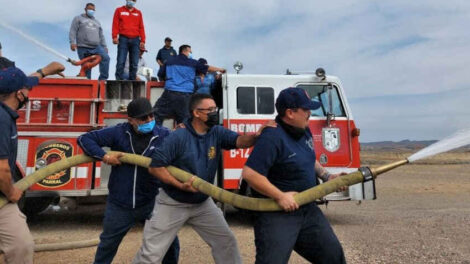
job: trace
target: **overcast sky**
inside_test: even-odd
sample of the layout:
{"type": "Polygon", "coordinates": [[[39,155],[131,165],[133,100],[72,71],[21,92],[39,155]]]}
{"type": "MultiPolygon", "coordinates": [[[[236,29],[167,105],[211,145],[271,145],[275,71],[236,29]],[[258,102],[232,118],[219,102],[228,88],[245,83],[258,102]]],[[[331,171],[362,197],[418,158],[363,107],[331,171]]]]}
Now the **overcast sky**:
{"type": "MultiPolygon", "coordinates": [[[[194,57],[204,57],[213,65],[224,67],[232,71],[232,64],[238,60],[244,63],[243,73],[258,73],[281,74],[288,68],[297,71],[312,71],[320,66],[326,69],[327,73],[341,78],[358,127],[362,129],[360,140],[364,142],[407,139],[416,140],[441,139],[458,129],[470,127],[470,33],[470,1],[460,0],[438,1],[434,0],[418,1],[320,1],[240,0],[172,1],[138,0],[136,7],[142,11],[146,28],[148,53],[144,57],[152,67],[156,68],[155,57],[166,36],[172,37],[175,48],[182,44],[192,44],[194,57]]],[[[68,31],[73,17],[83,12],[84,4],[90,1],[74,0],[17,0],[2,2],[0,20],[16,27],[68,57],[78,58],[69,48],[68,31]]],[[[50,61],[59,59],[23,39],[10,31],[0,27],[0,38],[5,56],[15,61],[19,67],[30,73],[50,61]]],[[[110,50],[111,61],[110,76],[114,76],[116,48],[111,41],[111,21],[115,9],[126,1],[97,0],[95,17],[102,23],[110,50]]],[[[66,75],[76,75],[79,69],[70,65],[66,71],[66,75]]]]}

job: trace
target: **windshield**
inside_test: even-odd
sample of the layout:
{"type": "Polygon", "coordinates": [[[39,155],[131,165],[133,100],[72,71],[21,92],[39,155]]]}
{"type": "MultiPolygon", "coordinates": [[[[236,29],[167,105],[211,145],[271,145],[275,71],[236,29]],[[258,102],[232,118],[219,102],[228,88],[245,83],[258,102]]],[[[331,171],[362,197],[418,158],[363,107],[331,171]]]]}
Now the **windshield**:
{"type": "MultiPolygon", "coordinates": [[[[330,108],[330,103],[328,90],[329,90],[327,85],[302,84],[297,86],[298,87],[304,89],[312,100],[321,103],[322,107],[311,111],[311,116],[324,117],[326,116],[330,108]]],[[[346,115],[338,91],[337,87],[333,85],[331,90],[332,100],[332,114],[337,117],[345,117],[346,115]]]]}

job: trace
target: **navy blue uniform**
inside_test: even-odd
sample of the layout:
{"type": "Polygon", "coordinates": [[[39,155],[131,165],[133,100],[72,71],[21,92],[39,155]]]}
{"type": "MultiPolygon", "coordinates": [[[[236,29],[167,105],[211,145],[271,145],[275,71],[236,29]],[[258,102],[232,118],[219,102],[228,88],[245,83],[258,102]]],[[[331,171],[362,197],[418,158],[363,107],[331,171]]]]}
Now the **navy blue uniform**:
{"type": "Polygon", "coordinates": [[[166,46],[164,46],[158,51],[156,59],[161,61],[161,62],[165,64],[170,57],[177,56],[177,52],[173,49],[173,47],[166,48],[166,46]]]}
{"type": "MultiPolygon", "coordinates": [[[[165,167],[171,165],[191,173],[208,182],[213,184],[221,154],[221,149],[235,149],[238,134],[221,126],[214,126],[205,135],[200,135],[195,132],[190,121],[185,123],[186,129],[178,129],[168,136],[162,146],[157,149],[152,156],[152,160],[151,167],[165,167]]],[[[190,203],[192,204],[205,202],[208,196],[200,192],[195,193],[183,191],[171,185],[163,184],[163,188],[168,195],[175,200],[184,203],[190,203]]]]}
{"type": "MultiPolygon", "coordinates": [[[[123,238],[137,221],[142,222],[149,218],[155,203],[155,198],[161,185],[160,181],[151,175],[146,168],[124,163],[121,165],[113,166],[111,172],[108,184],[109,193],[103,221],[103,230],[97,250],[94,263],[111,263],[123,238]]],[[[105,154],[101,147],[109,147],[114,151],[132,153],[150,157],[156,149],[171,132],[167,129],[156,125],[150,134],[137,134],[129,123],[122,123],[115,126],[93,131],[80,136],[77,141],[86,154],[101,160],[105,154]]],[[[163,259],[163,264],[177,264],[179,255],[179,244],[177,236],[163,259]]]]}
{"type": "MultiPolygon", "coordinates": [[[[319,263],[345,263],[343,250],[328,222],[320,210],[314,203],[310,203],[293,212],[261,212],[257,214],[257,218],[254,228],[255,232],[256,258],[256,264],[267,263],[265,264],[287,263],[293,249],[310,262],[319,263]]],[[[250,168],[267,177],[269,181],[283,192],[293,191],[300,192],[310,188],[316,186],[315,163],[315,154],[312,135],[308,128],[300,138],[294,138],[284,127],[289,126],[277,119],[279,125],[275,128],[266,128],[260,136],[246,164],[250,168]]],[[[255,196],[261,197],[262,195],[255,192],[255,196]]]]}
{"type": "Polygon", "coordinates": [[[208,69],[208,65],[203,64],[193,59],[189,59],[185,54],[181,54],[174,57],[170,57],[166,63],[159,72],[159,78],[165,77],[165,89],[162,95],[155,104],[154,108],[156,108],[155,118],[158,125],[161,125],[164,119],[169,118],[174,118],[177,123],[181,123],[190,117],[188,106],[190,97],[194,92],[194,81],[196,74],[196,70],[205,74],[208,69]]]}
{"type": "Polygon", "coordinates": [[[0,102],[0,122],[2,129],[2,133],[0,133],[0,159],[8,159],[8,163],[10,168],[12,178],[12,182],[15,182],[13,177],[15,173],[17,153],[18,143],[18,136],[17,131],[16,120],[19,116],[16,111],[14,111],[9,107],[2,102],[0,102]]]}

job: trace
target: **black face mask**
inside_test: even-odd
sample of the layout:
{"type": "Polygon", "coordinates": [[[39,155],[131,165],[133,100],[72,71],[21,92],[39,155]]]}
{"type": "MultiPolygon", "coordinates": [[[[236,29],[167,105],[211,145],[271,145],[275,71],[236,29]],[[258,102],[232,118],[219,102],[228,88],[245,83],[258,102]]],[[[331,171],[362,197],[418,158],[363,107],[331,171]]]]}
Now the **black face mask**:
{"type": "Polygon", "coordinates": [[[17,96],[17,99],[19,103],[17,110],[21,109],[28,101],[29,103],[29,97],[25,96],[22,92],[19,92],[23,95],[24,99],[25,100],[21,101],[20,101],[17,96]]]}
{"type": "Polygon", "coordinates": [[[204,122],[209,128],[213,128],[212,127],[219,124],[219,116],[218,112],[212,112],[207,114],[208,118],[208,120],[204,122]]]}
{"type": "Polygon", "coordinates": [[[292,137],[296,140],[298,140],[304,136],[307,128],[301,128],[292,126],[286,123],[278,116],[276,116],[276,122],[280,124],[285,131],[292,137]]]}

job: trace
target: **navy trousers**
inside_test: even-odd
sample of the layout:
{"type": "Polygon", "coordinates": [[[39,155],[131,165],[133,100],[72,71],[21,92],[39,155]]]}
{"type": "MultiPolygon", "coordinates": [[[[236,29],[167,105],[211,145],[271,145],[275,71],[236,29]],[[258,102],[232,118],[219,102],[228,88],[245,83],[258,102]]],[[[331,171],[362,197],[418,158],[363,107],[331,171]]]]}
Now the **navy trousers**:
{"type": "MultiPolygon", "coordinates": [[[[154,208],[155,202],[150,202],[146,205],[142,207],[133,209],[127,209],[108,201],[106,205],[105,213],[103,223],[103,231],[100,236],[100,240],[95,257],[94,264],[108,264],[112,262],[114,257],[123,238],[127,233],[135,224],[137,221],[142,222],[149,218],[154,208]]],[[[177,237],[176,237],[166,254],[163,260],[162,264],[177,264],[179,256],[179,242],[177,237]]]]}
{"type": "Polygon", "coordinates": [[[161,125],[165,119],[174,118],[177,124],[181,123],[190,117],[189,106],[189,101],[192,93],[187,93],[171,91],[165,89],[161,97],[157,101],[154,106],[155,110],[155,118],[156,124],[161,125]]]}
{"type": "Polygon", "coordinates": [[[257,218],[254,226],[256,251],[256,264],[283,264],[288,263],[292,250],[294,250],[300,255],[310,262],[317,264],[345,264],[346,262],[343,250],[340,243],[327,220],[317,205],[312,203],[303,206],[298,210],[290,213],[282,212],[263,212],[257,213],[257,218]]]}

